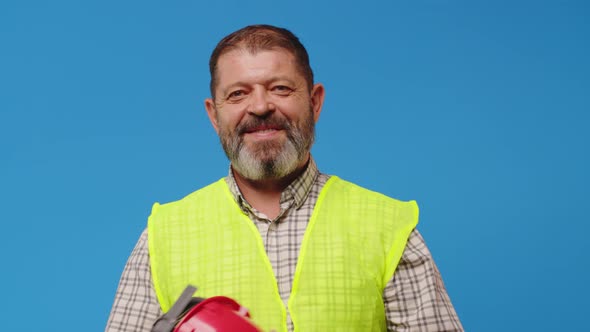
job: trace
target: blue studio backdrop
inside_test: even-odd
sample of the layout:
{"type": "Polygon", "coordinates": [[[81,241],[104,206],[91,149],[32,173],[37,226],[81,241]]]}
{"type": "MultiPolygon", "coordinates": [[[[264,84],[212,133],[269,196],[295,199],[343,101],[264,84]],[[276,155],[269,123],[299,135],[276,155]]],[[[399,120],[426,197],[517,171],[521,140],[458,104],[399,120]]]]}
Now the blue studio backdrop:
{"type": "Polygon", "coordinates": [[[247,24],[268,23],[292,29],[308,49],[317,81],[324,83],[327,93],[313,154],[321,170],[403,200],[416,199],[422,208],[419,228],[433,253],[457,312],[467,331],[584,331],[590,291],[588,284],[589,178],[590,7],[587,1],[455,1],[451,0],[383,1],[170,1],[4,1],[0,2],[0,166],[2,330],[103,331],[123,266],[146,222],[152,203],[172,201],[227,174],[228,164],[204,110],[203,101],[209,94],[208,58],[218,39],[247,24]]]}

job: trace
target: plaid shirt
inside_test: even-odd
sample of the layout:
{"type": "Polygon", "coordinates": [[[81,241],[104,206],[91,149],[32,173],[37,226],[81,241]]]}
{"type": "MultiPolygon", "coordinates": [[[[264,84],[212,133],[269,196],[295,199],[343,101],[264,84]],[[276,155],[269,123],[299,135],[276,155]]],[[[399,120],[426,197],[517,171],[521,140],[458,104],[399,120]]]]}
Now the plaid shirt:
{"type": "MultiPolygon", "coordinates": [[[[416,229],[411,234],[400,262],[393,277],[384,290],[383,296],[386,312],[388,331],[464,331],[447,294],[439,272],[423,239],[416,229]]],[[[248,204],[241,194],[230,169],[226,181],[236,201],[258,228],[277,281],[280,295],[286,306],[290,294],[299,250],[307,225],[320,192],[329,177],[319,172],[312,158],[306,171],[285,189],[281,195],[279,216],[272,220],[248,204]]],[[[143,231],[124,269],[115,297],[114,303],[105,332],[149,332],[153,323],[162,313],[152,283],[147,242],[147,231],[143,231]]],[[[287,318],[289,332],[294,330],[289,314],[287,318]]]]}

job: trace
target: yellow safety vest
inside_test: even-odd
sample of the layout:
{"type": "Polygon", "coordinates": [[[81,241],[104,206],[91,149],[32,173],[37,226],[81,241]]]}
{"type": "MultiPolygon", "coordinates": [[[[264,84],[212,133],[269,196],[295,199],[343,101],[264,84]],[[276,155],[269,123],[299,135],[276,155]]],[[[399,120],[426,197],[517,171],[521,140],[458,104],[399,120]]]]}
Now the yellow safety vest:
{"type": "MultiPolygon", "coordinates": [[[[382,296],[385,285],[392,277],[403,252],[409,235],[418,222],[418,208],[414,201],[402,202],[368,190],[332,176],[321,191],[302,242],[288,305],[295,331],[386,331],[385,314],[382,296]]],[[[286,310],[280,297],[275,277],[257,228],[235,201],[223,179],[189,195],[181,200],[163,205],[155,204],[148,220],[148,237],[151,268],[155,290],[163,312],[167,311],[189,283],[199,288],[194,296],[207,297],[221,295],[231,297],[250,310],[254,322],[266,331],[286,331],[286,310]]]]}

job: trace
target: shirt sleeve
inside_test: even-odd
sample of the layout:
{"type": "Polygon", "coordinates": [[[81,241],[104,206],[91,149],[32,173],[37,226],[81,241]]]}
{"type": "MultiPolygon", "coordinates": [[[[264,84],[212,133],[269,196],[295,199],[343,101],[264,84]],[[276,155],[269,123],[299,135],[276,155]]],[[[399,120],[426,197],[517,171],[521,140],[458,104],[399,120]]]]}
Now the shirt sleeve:
{"type": "Polygon", "coordinates": [[[446,332],[464,331],[462,326],[451,302],[446,290],[440,274],[424,241],[418,230],[414,229],[409,238],[405,249],[392,280],[387,284],[383,294],[386,313],[388,331],[409,332],[413,331],[446,332]]]}
{"type": "Polygon", "coordinates": [[[115,297],[113,306],[106,327],[105,332],[149,332],[156,319],[162,315],[162,312],[154,291],[150,270],[149,255],[147,241],[147,230],[144,230],[139,239],[127,262],[121,277],[115,297]]]}

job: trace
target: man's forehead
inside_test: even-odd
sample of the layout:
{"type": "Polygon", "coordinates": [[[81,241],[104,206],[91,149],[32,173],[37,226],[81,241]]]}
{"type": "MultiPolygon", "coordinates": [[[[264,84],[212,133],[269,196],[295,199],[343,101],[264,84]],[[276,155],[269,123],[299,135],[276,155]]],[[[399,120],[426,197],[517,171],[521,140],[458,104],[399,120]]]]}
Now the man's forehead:
{"type": "Polygon", "coordinates": [[[254,57],[262,53],[275,52],[281,54],[290,61],[295,62],[295,56],[290,50],[283,48],[279,47],[265,48],[255,48],[239,47],[235,47],[223,53],[218,59],[217,68],[219,68],[223,60],[227,60],[231,58],[237,59],[238,58],[254,57]]]}
{"type": "Polygon", "coordinates": [[[228,87],[235,85],[236,81],[239,81],[238,72],[244,73],[240,70],[251,64],[255,64],[261,71],[272,72],[274,68],[281,72],[290,77],[292,81],[304,80],[308,86],[305,73],[292,50],[280,46],[266,47],[248,47],[245,45],[238,45],[226,49],[217,59],[213,75],[215,76],[213,89],[220,93],[224,93],[228,87]]]}
{"type": "MultiPolygon", "coordinates": [[[[250,77],[254,78],[261,75],[266,79],[270,76],[287,76],[300,75],[294,56],[290,52],[280,49],[274,49],[272,50],[260,50],[254,53],[247,50],[234,50],[223,55],[219,58],[217,71],[220,87],[222,87],[241,77],[250,77]]],[[[293,76],[292,79],[298,79],[293,76]]]]}

